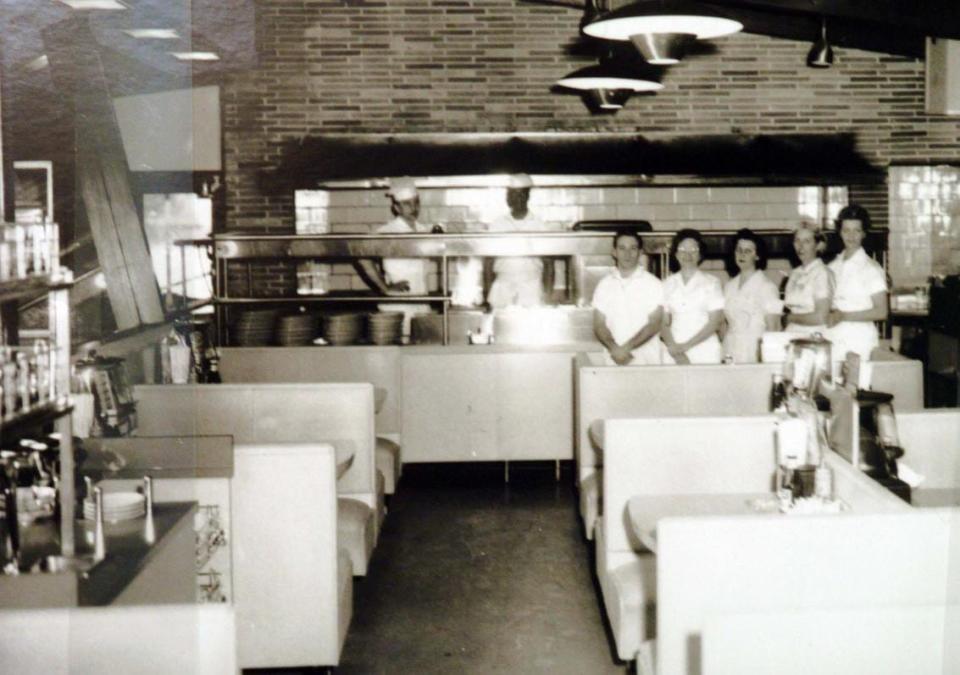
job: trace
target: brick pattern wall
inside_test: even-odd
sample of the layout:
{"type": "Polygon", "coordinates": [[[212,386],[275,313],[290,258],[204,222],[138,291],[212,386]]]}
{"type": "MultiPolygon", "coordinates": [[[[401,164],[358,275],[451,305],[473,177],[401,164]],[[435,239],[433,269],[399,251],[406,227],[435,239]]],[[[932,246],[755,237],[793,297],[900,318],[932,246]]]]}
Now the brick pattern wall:
{"type": "MultiPolygon", "coordinates": [[[[591,116],[577,96],[552,93],[555,80],[590,61],[568,55],[566,48],[577,35],[578,11],[506,0],[257,0],[259,67],[235,76],[222,92],[229,230],[294,232],[295,212],[293,194],[271,195],[261,192],[257,173],[278,161],[282,142],[323,133],[362,133],[524,131],[602,131],[638,133],[652,139],[704,134],[856,133],[860,151],[875,165],[960,160],[960,120],[924,114],[923,63],[916,60],[838,48],[836,64],[827,71],[805,68],[806,43],[742,34],[714,40],[715,53],[691,57],[664,72],[665,89],[656,95],[635,97],[615,116],[591,116]]],[[[887,222],[887,190],[851,186],[850,197],[867,205],[879,225],[887,222]]]]}

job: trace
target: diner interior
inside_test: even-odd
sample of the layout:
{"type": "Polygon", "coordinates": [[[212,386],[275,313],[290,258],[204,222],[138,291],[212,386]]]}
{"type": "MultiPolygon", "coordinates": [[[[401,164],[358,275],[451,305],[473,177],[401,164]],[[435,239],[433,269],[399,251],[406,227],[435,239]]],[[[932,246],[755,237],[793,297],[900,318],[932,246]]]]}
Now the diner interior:
{"type": "Polygon", "coordinates": [[[15,673],[632,673],[657,675],[960,673],[960,7],[950,0],[908,3],[897,0],[384,0],[8,0],[0,12],[0,671],[15,673]]]}

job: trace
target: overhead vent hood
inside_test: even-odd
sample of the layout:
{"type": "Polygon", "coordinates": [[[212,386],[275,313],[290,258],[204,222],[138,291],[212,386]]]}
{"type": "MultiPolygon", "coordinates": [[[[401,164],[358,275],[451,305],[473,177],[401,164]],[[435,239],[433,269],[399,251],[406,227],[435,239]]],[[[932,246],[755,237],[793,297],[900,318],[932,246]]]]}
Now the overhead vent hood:
{"type": "Polygon", "coordinates": [[[813,184],[866,183],[882,181],[884,173],[859,154],[853,134],[735,135],[687,136],[664,140],[651,140],[639,135],[542,133],[538,134],[460,134],[336,135],[309,137],[289,143],[283,148],[279,165],[262,173],[266,189],[311,189],[325,182],[400,175],[439,176],[524,172],[533,174],[634,176],[640,181],[682,183],[688,176],[694,183],[716,178],[722,182],[813,184]]]}

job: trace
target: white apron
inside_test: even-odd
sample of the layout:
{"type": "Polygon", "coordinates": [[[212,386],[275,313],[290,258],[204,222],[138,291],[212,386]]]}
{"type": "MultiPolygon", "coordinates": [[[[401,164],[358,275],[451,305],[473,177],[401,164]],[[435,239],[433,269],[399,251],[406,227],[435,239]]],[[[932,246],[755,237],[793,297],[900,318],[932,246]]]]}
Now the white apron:
{"type": "Polygon", "coordinates": [[[727,282],[724,294],[724,312],[728,326],[723,345],[723,353],[732,357],[735,363],[757,363],[761,337],[766,330],[766,315],[779,313],[779,302],[777,289],[766,277],[762,271],[755,271],[741,287],[739,275],[727,282]]]}
{"type": "MultiPolygon", "coordinates": [[[[664,304],[671,317],[670,329],[675,341],[679,343],[684,342],[697,333],[708,321],[710,311],[722,310],[724,301],[719,280],[698,270],[688,283],[684,283],[680,272],[673,274],[664,282],[664,304]]],[[[722,362],[722,348],[719,337],[715,334],[690,349],[685,353],[691,364],[716,364],[722,362]]],[[[663,362],[669,364],[676,363],[664,345],[663,350],[663,362]]]]}

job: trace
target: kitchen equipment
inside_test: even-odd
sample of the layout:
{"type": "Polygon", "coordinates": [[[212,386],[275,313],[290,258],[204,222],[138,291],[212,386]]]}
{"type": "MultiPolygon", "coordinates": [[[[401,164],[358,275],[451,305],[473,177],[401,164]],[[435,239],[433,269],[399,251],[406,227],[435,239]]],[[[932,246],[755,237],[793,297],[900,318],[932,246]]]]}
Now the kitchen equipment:
{"type": "Polygon", "coordinates": [[[960,275],[950,275],[943,277],[933,277],[929,291],[929,323],[932,328],[952,337],[960,337],[960,314],[957,310],[960,305],[960,275]]]}
{"type": "Polygon", "coordinates": [[[859,406],[859,444],[858,467],[869,476],[908,502],[912,499],[909,485],[899,478],[897,462],[905,453],[900,444],[891,394],[871,391],[858,391],[857,402],[859,406]]]}
{"type": "Polygon", "coordinates": [[[811,399],[819,393],[820,383],[825,380],[829,380],[832,367],[832,347],[830,342],[817,333],[809,337],[797,338],[790,341],[787,351],[784,366],[784,377],[791,385],[792,390],[800,397],[806,399],[811,399]]]}
{"type": "MultiPolygon", "coordinates": [[[[126,372],[124,358],[102,357],[92,354],[88,358],[77,362],[76,371],[86,390],[94,394],[94,417],[97,423],[96,428],[90,432],[99,431],[101,436],[118,436],[130,434],[136,425],[136,409],[126,372]]],[[[189,359],[189,347],[186,355],[189,359]]]]}

